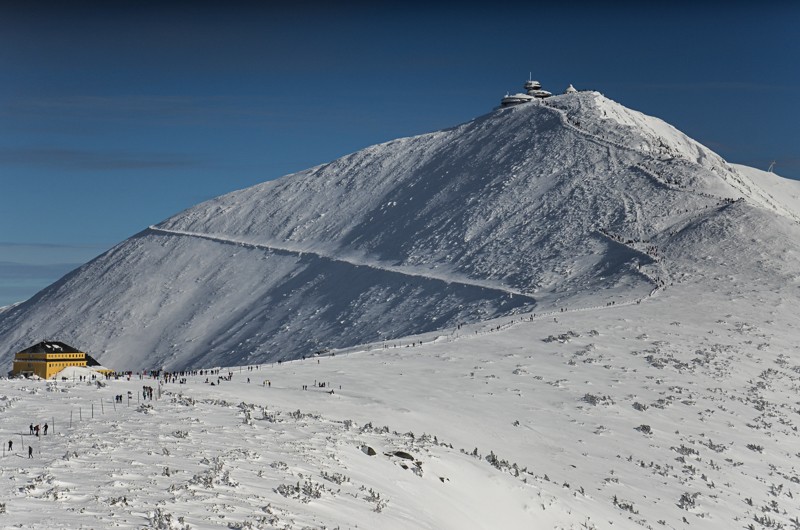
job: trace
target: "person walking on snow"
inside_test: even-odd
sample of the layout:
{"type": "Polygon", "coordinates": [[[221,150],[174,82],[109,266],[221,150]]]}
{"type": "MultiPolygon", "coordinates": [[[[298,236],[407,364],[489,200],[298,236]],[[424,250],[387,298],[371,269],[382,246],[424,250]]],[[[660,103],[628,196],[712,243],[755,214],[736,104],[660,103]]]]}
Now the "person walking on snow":
{"type": "Polygon", "coordinates": [[[8,445],[8,449],[10,453],[13,449],[13,441],[11,440],[9,440],[8,445]]]}
{"type": "Polygon", "coordinates": [[[29,446],[28,451],[28,458],[33,458],[33,450],[32,446],[29,446]]]}

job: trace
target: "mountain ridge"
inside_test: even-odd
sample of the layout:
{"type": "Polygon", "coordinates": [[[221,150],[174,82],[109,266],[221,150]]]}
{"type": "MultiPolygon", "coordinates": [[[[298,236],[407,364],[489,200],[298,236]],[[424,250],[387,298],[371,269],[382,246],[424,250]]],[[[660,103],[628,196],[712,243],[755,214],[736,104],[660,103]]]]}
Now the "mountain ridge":
{"type": "Polygon", "coordinates": [[[304,356],[323,348],[338,348],[382,338],[394,338],[502,316],[569,306],[640,301],[676,279],[651,241],[666,245],[677,226],[743,198],[794,221],[799,216],[713,153],[661,121],[630,110],[596,93],[578,93],[495,111],[449,129],[374,145],[326,164],[212,199],[147,228],[0,317],[0,340],[18,349],[43,334],[84,345],[105,363],[118,368],[171,367],[258,362],[304,356]]]}

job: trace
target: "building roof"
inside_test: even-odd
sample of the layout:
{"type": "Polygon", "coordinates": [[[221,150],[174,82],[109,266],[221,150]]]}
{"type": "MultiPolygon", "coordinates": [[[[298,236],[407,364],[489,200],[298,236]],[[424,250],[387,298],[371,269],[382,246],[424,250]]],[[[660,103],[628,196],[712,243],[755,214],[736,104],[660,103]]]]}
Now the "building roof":
{"type": "Polygon", "coordinates": [[[30,354],[51,353],[84,353],[62,342],[56,341],[49,341],[45,340],[17,353],[23,354],[32,353],[30,354]]]}

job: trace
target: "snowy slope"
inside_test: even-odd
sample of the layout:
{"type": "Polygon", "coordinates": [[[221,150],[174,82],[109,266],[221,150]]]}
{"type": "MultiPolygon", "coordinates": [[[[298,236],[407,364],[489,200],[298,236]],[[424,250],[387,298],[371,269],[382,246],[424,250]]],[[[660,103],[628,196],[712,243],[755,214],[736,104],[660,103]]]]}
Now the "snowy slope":
{"type": "Polygon", "coordinates": [[[796,215],[800,215],[800,182],[794,180],[781,177],[774,173],[761,170],[747,166],[736,164],[731,164],[737,171],[752,181],[753,185],[761,188],[765,194],[769,194],[774,201],[782,205],[784,209],[791,211],[796,215]]]}
{"type": "Polygon", "coordinates": [[[375,146],[320,167],[205,202],[127,240],[25,303],[0,314],[0,340],[12,350],[45,335],[83,346],[112,368],[235,366],[231,382],[206,374],[187,375],[185,384],[137,378],[107,382],[0,381],[0,430],[14,446],[0,457],[0,526],[30,528],[422,528],[431,529],[800,528],[797,413],[800,382],[800,230],[796,183],[726,162],[661,121],[631,111],[594,93],[581,93],[496,111],[453,129],[375,146]],[[26,425],[49,422],[49,436],[30,436],[26,425]],[[159,399],[141,403],[142,385],[163,390],[159,399]],[[337,350],[299,359],[326,346],[337,350]]]}
{"type": "Polygon", "coordinates": [[[135,378],[107,383],[4,381],[0,393],[0,429],[15,446],[0,459],[0,520],[5,528],[213,528],[560,529],[660,528],[672,529],[795,528],[800,510],[796,389],[800,383],[797,281],[766,275],[759,279],[739,262],[717,270],[732,277],[706,278],[709,288],[698,295],[700,284],[686,281],[638,304],[510,318],[382,343],[353,352],[277,364],[232,368],[232,381],[219,381],[216,375],[188,375],[186,384],[135,378]],[[27,424],[47,422],[56,433],[37,438],[28,434],[27,424]],[[142,384],[164,390],[160,399],[140,403],[142,384]],[[113,395],[133,396],[115,404],[113,395]]]}
{"type": "MultiPolygon", "coordinates": [[[[522,312],[636,303],[681,278],[683,266],[695,271],[694,260],[706,254],[702,223],[722,219],[734,224],[749,208],[731,208],[731,201],[742,197],[765,212],[764,223],[779,222],[773,211],[792,217],[719,157],[658,120],[641,115],[592,92],[553,97],[545,103],[500,109],[455,128],[374,146],[324,165],[214,199],[148,228],[0,317],[0,339],[10,353],[46,336],[85,348],[106,365],[121,369],[251,363],[300,357],[318,350],[404,336],[522,312]]],[[[747,232],[730,233],[730,244],[743,249],[751,244],[747,232]]]]}

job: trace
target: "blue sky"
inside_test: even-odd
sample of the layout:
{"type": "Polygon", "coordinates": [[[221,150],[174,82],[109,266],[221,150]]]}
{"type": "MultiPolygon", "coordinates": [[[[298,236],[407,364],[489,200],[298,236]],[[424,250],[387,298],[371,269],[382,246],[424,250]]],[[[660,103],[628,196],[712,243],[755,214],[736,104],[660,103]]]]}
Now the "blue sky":
{"type": "Polygon", "coordinates": [[[490,111],[507,91],[517,91],[530,72],[549,90],[560,93],[570,82],[580,89],[595,89],[626,106],[662,118],[732,161],[765,169],[773,159],[777,173],[800,180],[800,9],[797,2],[674,3],[668,7],[643,7],[641,2],[606,3],[570,2],[559,7],[525,3],[404,4],[295,2],[271,9],[254,2],[86,2],[33,2],[0,5],[0,306],[26,298],[67,271],[139,231],[205,199],[322,163],[378,142],[452,126],[490,111]]]}

